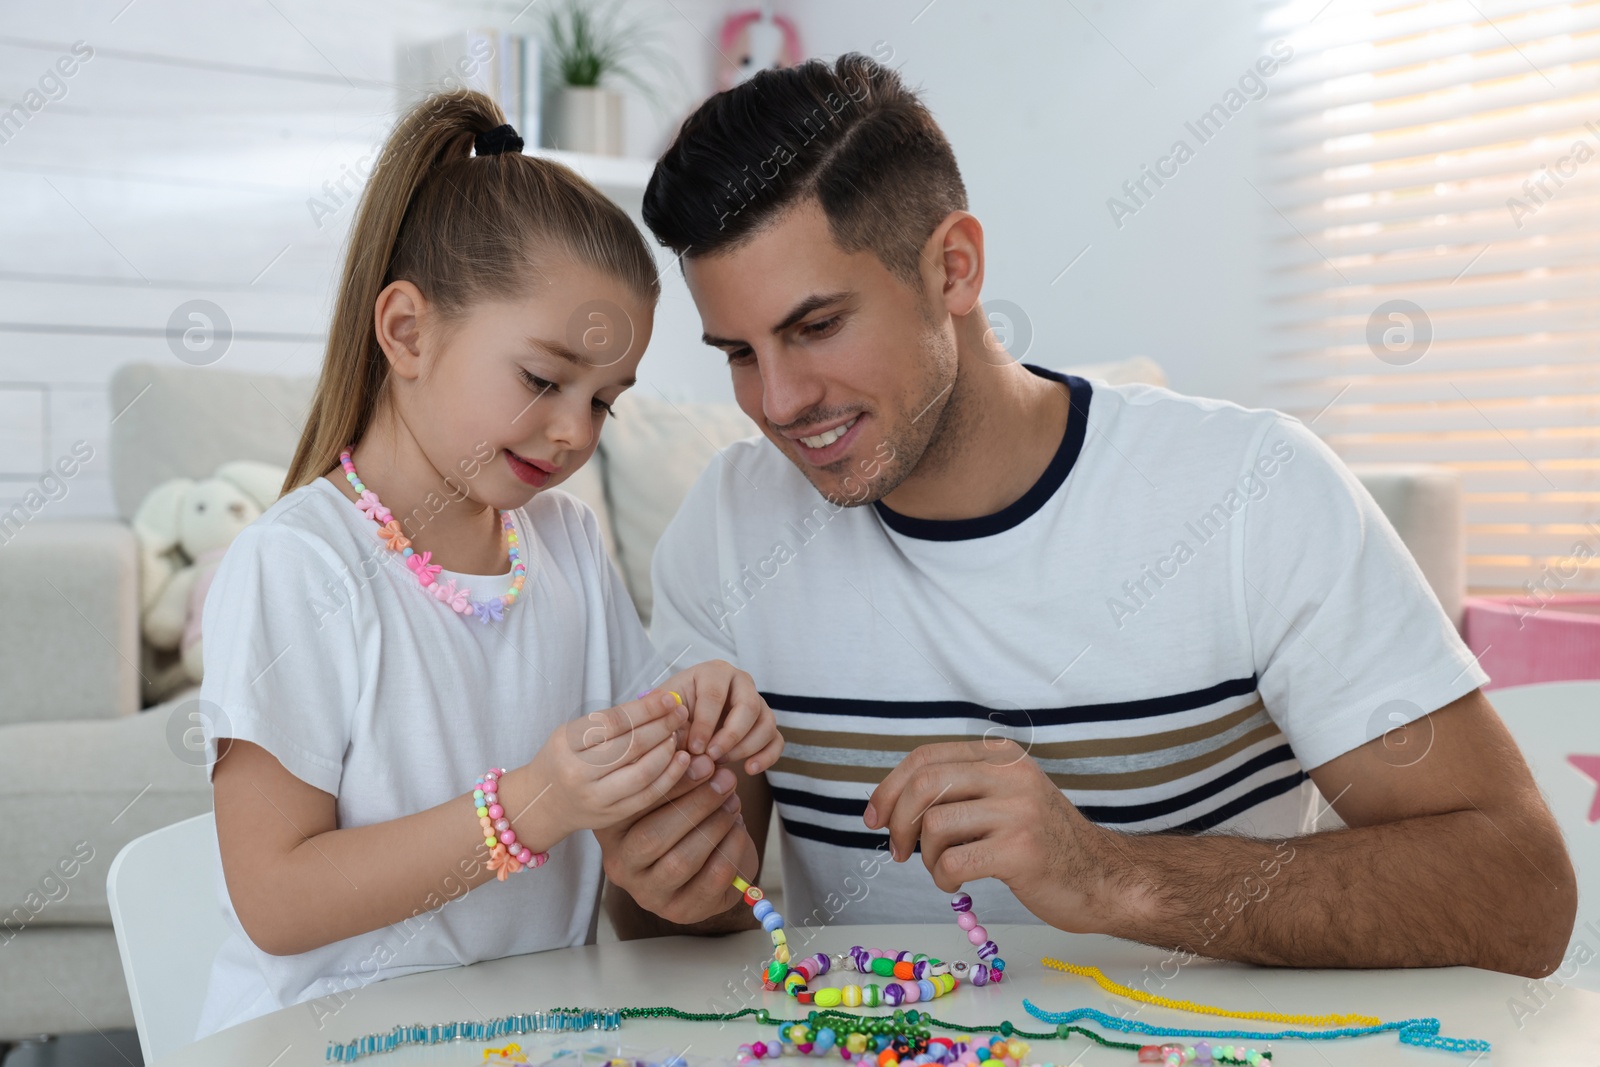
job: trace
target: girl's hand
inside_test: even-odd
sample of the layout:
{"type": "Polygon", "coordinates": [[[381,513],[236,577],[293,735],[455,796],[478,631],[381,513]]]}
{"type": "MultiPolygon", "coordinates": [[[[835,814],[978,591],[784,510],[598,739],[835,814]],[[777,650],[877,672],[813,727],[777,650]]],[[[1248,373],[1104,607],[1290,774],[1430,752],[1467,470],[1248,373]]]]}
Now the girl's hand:
{"type": "MultiPolygon", "coordinates": [[[[685,747],[692,756],[707,756],[711,764],[744,762],[743,771],[752,776],[771,768],[781,754],[784,742],[778,730],[774,714],[756,688],[752,676],[724,661],[712,660],[688,668],[664,682],[661,688],[681,693],[691,712],[685,747]]],[[[713,768],[703,765],[690,777],[703,778],[713,768]]]]}
{"type": "Polygon", "coordinates": [[[524,836],[547,847],[577,830],[603,828],[634,817],[660,803],[689,767],[690,755],[679,750],[676,735],[688,722],[688,709],[665,689],[655,690],[638,699],[570,721],[553,733],[525,770],[532,780],[514,795],[531,795],[521,821],[507,808],[513,826],[524,836]]]}

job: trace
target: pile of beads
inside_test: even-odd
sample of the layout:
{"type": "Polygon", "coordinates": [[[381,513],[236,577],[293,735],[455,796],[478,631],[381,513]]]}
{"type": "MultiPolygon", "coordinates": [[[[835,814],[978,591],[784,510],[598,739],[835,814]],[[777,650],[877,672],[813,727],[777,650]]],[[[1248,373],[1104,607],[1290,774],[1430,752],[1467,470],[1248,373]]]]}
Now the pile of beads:
{"type": "MultiPolygon", "coordinates": [[[[903,1061],[919,1064],[962,1064],[974,1067],[988,1057],[970,1055],[970,1038],[954,1039],[932,1035],[914,1011],[907,1015],[897,1011],[893,1018],[859,1019],[845,1024],[844,1017],[835,1020],[830,1013],[814,1013],[804,1022],[780,1021],[776,1040],[740,1045],[735,1063],[746,1066],[763,1058],[776,1058],[790,1052],[811,1055],[826,1055],[836,1052],[845,1062],[870,1067],[893,1067],[903,1061]]],[[[1004,1047],[1006,1039],[996,1037],[995,1042],[1004,1047]]]]}
{"type": "Polygon", "coordinates": [[[1006,962],[997,955],[998,949],[972,912],[971,896],[958,892],[950,902],[958,924],[978,951],[979,963],[945,962],[924,954],[853,946],[847,954],[817,954],[792,963],[783,918],[759,888],[736,876],[732,882],[770,937],[774,946],[772,958],[764,964],[763,989],[781,989],[798,1001],[824,1008],[912,1004],[931,1001],[952,992],[965,980],[976,986],[1001,982],[1006,962]],[[882,983],[848,983],[836,988],[811,988],[817,978],[835,969],[870,974],[887,980],[882,983]]]}
{"type": "Polygon", "coordinates": [[[1214,1065],[1244,1065],[1254,1067],[1272,1063],[1272,1050],[1260,1051],[1240,1045],[1223,1045],[1214,1047],[1203,1040],[1192,1046],[1179,1044],[1151,1045],[1141,1047],[1137,1055],[1137,1063],[1161,1063],[1166,1067],[1183,1067],[1188,1064],[1203,1067],[1214,1065]]]}

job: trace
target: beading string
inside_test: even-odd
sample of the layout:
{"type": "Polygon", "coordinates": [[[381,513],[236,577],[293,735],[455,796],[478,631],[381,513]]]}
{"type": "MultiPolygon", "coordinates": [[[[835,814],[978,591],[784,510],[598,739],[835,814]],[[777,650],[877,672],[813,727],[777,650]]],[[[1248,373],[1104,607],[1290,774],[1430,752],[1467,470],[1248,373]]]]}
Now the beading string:
{"type": "Polygon", "coordinates": [[[1045,967],[1090,979],[1109,993],[1147,1004],[1195,1014],[1211,1015],[1246,1020],[1265,1021],[1319,1027],[1344,1026],[1377,1026],[1383,1022],[1379,1017],[1355,1014],[1300,1015],[1265,1011],[1239,1011],[1187,1001],[1177,1001],[1120,984],[1109,978],[1098,967],[1078,965],[1051,958],[1044,958],[1040,961],[1045,967]]]}
{"type": "Polygon", "coordinates": [[[1117,1031],[1155,1037],[1221,1039],[1241,1039],[1264,1041],[1285,1039],[1304,1040],[1329,1040],[1369,1036],[1386,1032],[1396,1032],[1402,1044],[1462,1053],[1490,1051],[1490,1043],[1479,1039],[1464,1039],[1440,1036],[1440,1021],[1436,1018],[1416,1018],[1367,1026],[1343,1027],[1327,1030],[1284,1030],[1273,1032],[1243,1031],[1219,1031],[1160,1026],[1133,1019],[1126,1019],[1090,1008],[1073,1009],[1065,1012],[1051,1012],[1041,1009],[1025,998],[1023,1007],[1032,1016],[1046,1023],[1074,1023],[1083,1018],[1117,1031]]]}

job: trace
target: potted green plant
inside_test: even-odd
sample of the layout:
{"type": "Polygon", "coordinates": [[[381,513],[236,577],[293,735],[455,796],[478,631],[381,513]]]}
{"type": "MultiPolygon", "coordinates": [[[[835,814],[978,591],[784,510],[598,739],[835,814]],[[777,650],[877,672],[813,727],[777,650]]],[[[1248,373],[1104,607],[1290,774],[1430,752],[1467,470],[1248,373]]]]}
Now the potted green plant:
{"type": "Polygon", "coordinates": [[[627,82],[652,102],[659,97],[649,74],[668,72],[672,65],[657,43],[652,28],[641,21],[621,17],[621,0],[593,4],[578,0],[565,0],[548,12],[545,23],[543,67],[549,73],[555,90],[549,118],[551,148],[607,155],[623,154],[624,97],[616,88],[617,82],[627,82]]]}

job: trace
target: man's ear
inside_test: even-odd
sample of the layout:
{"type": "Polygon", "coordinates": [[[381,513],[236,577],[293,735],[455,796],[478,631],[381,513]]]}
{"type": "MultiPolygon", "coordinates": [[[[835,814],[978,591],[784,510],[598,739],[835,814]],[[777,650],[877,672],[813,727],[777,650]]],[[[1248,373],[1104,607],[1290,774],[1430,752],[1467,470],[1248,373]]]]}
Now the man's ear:
{"type": "Polygon", "coordinates": [[[390,283],[380,292],[375,302],[374,312],[376,337],[389,362],[392,372],[402,379],[415,380],[421,376],[423,370],[421,344],[422,322],[428,310],[427,300],[412,282],[401,280],[390,283]]]}
{"type": "Polygon", "coordinates": [[[984,276],[984,236],[981,224],[969,211],[957,210],[947,215],[930,237],[925,252],[924,265],[934,265],[937,288],[929,291],[939,293],[945,311],[955,317],[965,316],[977,306],[984,276]]]}

